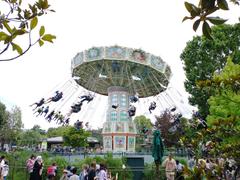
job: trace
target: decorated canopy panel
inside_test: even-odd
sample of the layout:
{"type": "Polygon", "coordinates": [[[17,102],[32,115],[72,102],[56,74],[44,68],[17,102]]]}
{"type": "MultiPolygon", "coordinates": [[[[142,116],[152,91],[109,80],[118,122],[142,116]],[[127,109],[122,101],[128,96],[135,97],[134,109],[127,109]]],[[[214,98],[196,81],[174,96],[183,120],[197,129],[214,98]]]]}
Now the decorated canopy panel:
{"type": "Polygon", "coordinates": [[[138,49],[134,49],[126,48],[118,46],[114,46],[110,47],[94,47],[88,50],[79,53],[73,58],[72,63],[72,76],[76,77],[76,82],[80,85],[90,90],[98,93],[103,95],[107,95],[107,88],[113,86],[120,86],[129,89],[130,93],[138,92],[141,97],[146,97],[158,94],[166,89],[172,74],[170,68],[160,57],[150,54],[138,49]]]}

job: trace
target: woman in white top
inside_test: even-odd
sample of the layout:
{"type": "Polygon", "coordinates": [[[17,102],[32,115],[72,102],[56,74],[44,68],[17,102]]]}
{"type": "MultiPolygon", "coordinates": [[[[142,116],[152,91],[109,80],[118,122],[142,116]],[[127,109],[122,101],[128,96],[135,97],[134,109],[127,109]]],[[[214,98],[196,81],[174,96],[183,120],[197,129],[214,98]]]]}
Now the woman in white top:
{"type": "Polygon", "coordinates": [[[107,174],[106,169],[104,164],[100,164],[100,171],[98,175],[98,180],[107,180],[107,174]]]}
{"type": "Polygon", "coordinates": [[[77,168],[73,168],[72,171],[73,175],[68,179],[71,180],[79,180],[79,176],[77,174],[76,176],[77,170],[77,168]]]}

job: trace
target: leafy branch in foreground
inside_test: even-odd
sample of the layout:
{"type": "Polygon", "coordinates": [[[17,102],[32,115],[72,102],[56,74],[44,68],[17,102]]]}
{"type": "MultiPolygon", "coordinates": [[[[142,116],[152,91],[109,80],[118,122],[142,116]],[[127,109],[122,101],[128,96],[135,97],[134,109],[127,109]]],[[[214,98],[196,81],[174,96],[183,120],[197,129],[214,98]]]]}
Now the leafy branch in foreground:
{"type": "MultiPolygon", "coordinates": [[[[213,39],[212,38],[211,34],[212,30],[209,24],[210,23],[214,25],[219,25],[224,23],[228,20],[227,19],[223,19],[217,16],[212,16],[213,13],[220,10],[229,10],[229,8],[227,0],[199,0],[198,6],[188,2],[185,2],[185,7],[190,14],[190,16],[185,16],[183,19],[183,21],[190,19],[192,20],[196,18],[195,22],[193,24],[193,29],[195,32],[198,28],[201,22],[202,22],[202,31],[204,36],[209,39],[213,39]]],[[[235,4],[235,5],[239,5],[239,0],[228,0],[231,2],[235,4]]]]}
{"type": "Polygon", "coordinates": [[[0,9],[0,50],[0,56],[1,56],[13,51],[16,51],[18,54],[14,56],[4,58],[0,58],[0,61],[10,61],[14,60],[23,55],[33,46],[38,43],[40,47],[47,41],[53,43],[53,40],[57,38],[54,35],[45,33],[45,27],[41,26],[39,30],[39,37],[33,42],[32,37],[33,31],[35,31],[38,24],[38,18],[44,15],[48,12],[55,12],[54,10],[50,9],[50,5],[48,4],[48,0],[39,0],[32,4],[28,4],[28,8],[24,8],[22,0],[1,0],[0,3],[2,6],[0,7],[8,7],[8,10],[3,12],[4,11],[0,9]],[[23,44],[19,44],[16,42],[23,42],[25,45],[26,41],[28,45],[24,49],[22,48],[23,44]],[[24,38],[24,41],[21,39],[24,38]]]}

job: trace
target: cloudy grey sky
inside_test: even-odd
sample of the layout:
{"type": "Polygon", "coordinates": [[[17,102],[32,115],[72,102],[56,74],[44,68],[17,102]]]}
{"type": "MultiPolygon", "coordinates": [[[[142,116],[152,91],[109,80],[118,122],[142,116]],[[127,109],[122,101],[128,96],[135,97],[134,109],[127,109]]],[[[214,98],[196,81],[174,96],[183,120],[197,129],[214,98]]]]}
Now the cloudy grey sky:
{"type": "MultiPolygon", "coordinates": [[[[184,73],[182,68],[182,64],[179,57],[187,42],[196,34],[192,29],[192,21],[187,21],[182,24],[182,18],[188,14],[185,9],[183,0],[168,1],[150,0],[73,0],[64,1],[48,0],[57,13],[51,13],[43,18],[39,19],[39,24],[43,24],[47,27],[45,32],[55,34],[57,38],[54,44],[47,44],[40,48],[36,46],[31,49],[28,53],[15,61],[9,62],[0,62],[0,83],[1,81],[0,94],[1,100],[8,104],[20,106],[23,114],[23,121],[25,128],[31,128],[34,124],[38,124],[45,128],[56,126],[54,123],[48,124],[44,119],[36,118],[32,115],[32,111],[29,105],[44,96],[48,95],[57,85],[62,83],[71,77],[70,67],[72,58],[79,52],[94,46],[105,46],[118,45],[133,48],[140,48],[148,52],[159,56],[170,65],[174,74],[171,83],[187,100],[187,95],[184,91],[183,83],[184,79],[184,73]]],[[[105,109],[96,104],[102,100],[99,97],[91,106],[89,111],[81,116],[90,118],[92,127],[101,127],[104,120],[104,113],[105,109]],[[98,118],[90,117],[96,107],[100,112],[98,118]]],[[[233,7],[233,10],[224,13],[225,17],[230,19],[229,23],[237,22],[240,15],[239,7],[233,7]]],[[[196,33],[201,35],[201,32],[196,33]]]]}

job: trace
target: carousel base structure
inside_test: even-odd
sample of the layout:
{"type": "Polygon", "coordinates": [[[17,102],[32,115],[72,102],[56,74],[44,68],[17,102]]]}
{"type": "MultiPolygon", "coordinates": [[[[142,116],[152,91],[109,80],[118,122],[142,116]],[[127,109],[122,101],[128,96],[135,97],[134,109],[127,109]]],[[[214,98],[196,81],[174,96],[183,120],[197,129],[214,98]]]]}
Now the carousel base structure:
{"type": "Polygon", "coordinates": [[[108,88],[108,102],[107,119],[103,126],[103,132],[102,130],[103,140],[103,148],[104,152],[135,152],[135,147],[136,135],[137,133],[135,125],[128,113],[129,105],[129,93],[127,88],[120,87],[116,86],[113,86],[108,88]]]}

